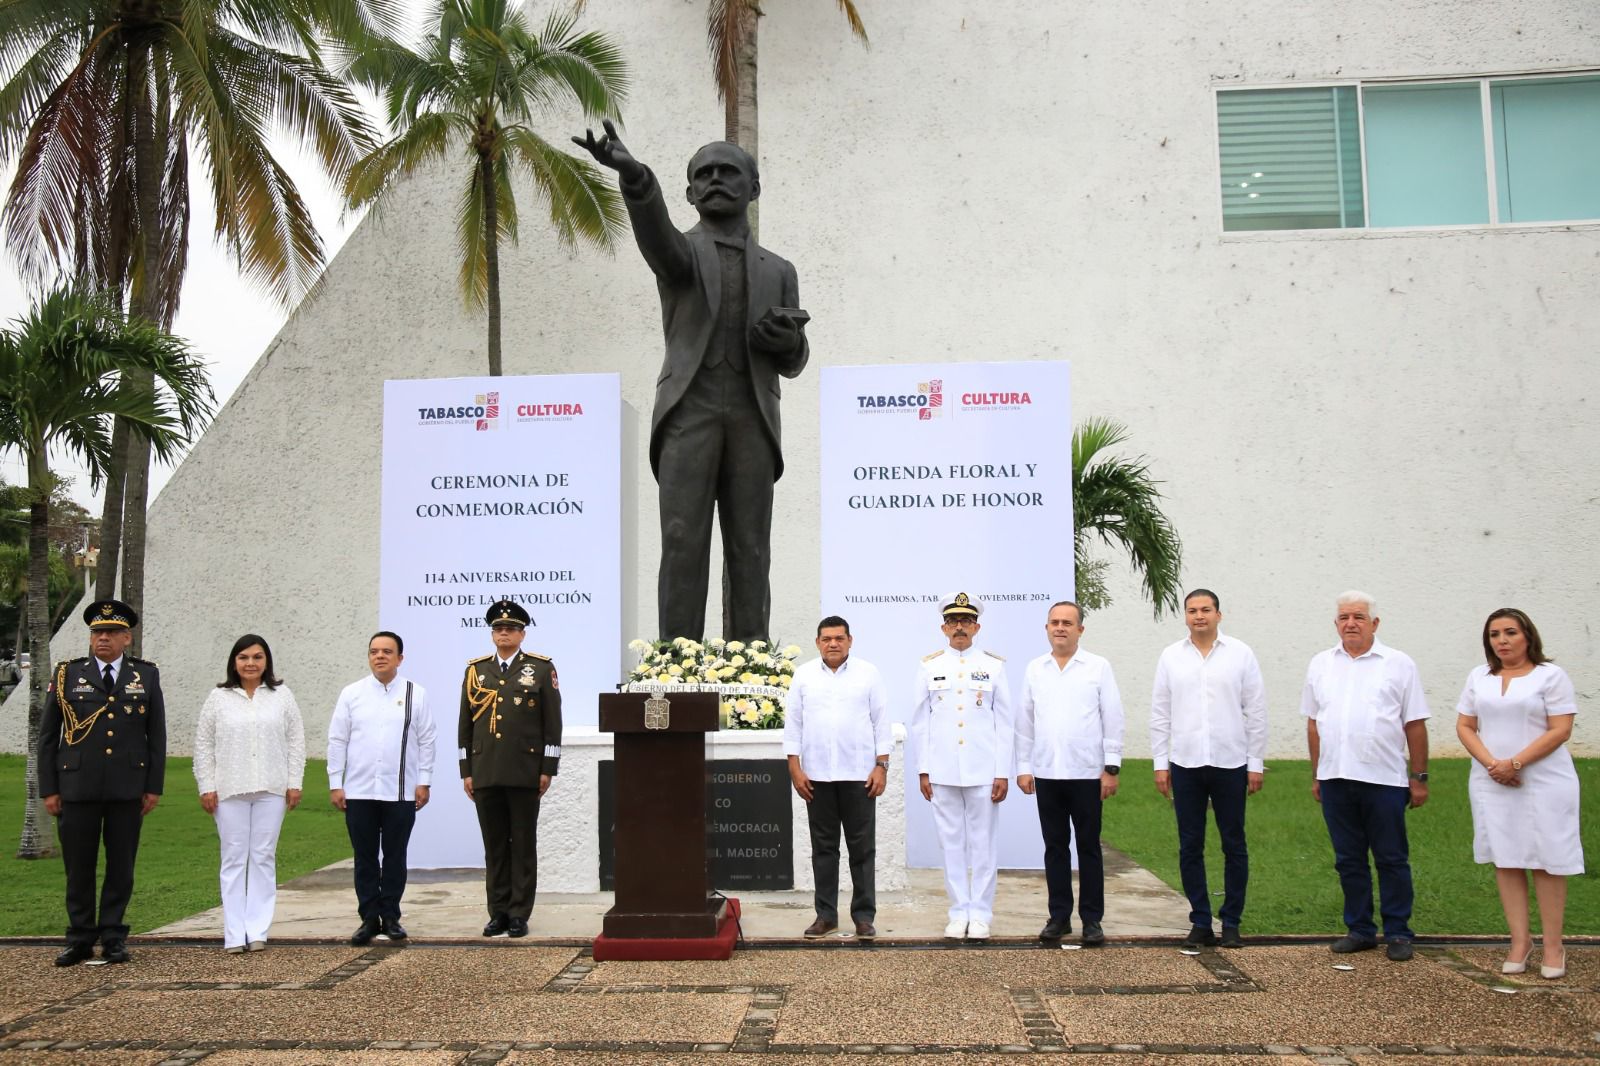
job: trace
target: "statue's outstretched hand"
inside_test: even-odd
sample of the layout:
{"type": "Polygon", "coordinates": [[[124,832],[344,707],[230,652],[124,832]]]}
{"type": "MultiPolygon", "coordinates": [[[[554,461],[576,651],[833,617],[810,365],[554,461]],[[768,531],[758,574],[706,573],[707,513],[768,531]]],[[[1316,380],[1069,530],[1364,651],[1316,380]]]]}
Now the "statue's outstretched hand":
{"type": "Polygon", "coordinates": [[[800,347],[802,336],[801,326],[790,317],[769,312],[750,329],[749,340],[751,347],[773,355],[789,355],[800,347]]]}
{"type": "Polygon", "coordinates": [[[584,137],[571,137],[572,141],[589,152],[599,164],[617,171],[624,180],[635,180],[643,174],[645,168],[630,153],[618,137],[613,122],[605,118],[602,122],[605,133],[597,140],[592,129],[586,129],[584,137]]]}

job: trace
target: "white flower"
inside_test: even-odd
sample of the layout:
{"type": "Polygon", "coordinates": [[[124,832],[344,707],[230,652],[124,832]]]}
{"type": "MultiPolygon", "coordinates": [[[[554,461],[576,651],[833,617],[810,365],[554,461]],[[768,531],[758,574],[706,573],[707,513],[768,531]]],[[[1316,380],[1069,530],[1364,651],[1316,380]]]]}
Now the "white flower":
{"type": "Polygon", "coordinates": [[[710,647],[714,650],[721,651],[724,647],[726,642],[719,638],[713,638],[708,642],[710,647]]]}
{"type": "Polygon", "coordinates": [[[801,650],[799,646],[790,644],[782,650],[782,655],[787,659],[794,660],[801,654],[801,650]]]}
{"type": "Polygon", "coordinates": [[[753,651],[761,651],[769,646],[766,641],[760,640],[756,640],[749,643],[749,649],[753,651]]]}
{"type": "Polygon", "coordinates": [[[673,664],[666,669],[668,674],[674,677],[680,676],[683,672],[683,668],[677,664],[673,664]]]}
{"type": "Polygon", "coordinates": [[[641,655],[650,650],[651,645],[642,639],[636,639],[628,644],[629,650],[641,655]]]}
{"type": "Polygon", "coordinates": [[[739,676],[739,680],[741,684],[750,685],[758,684],[759,680],[758,676],[750,672],[746,671],[739,676]]]}
{"type": "Polygon", "coordinates": [[[734,667],[743,667],[746,663],[745,657],[735,654],[729,661],[730,665],[734,667]]]}
{"type": "Polygon", "coordinates": [[[736,653],[745,650],[745,643],[736,640],[727,642],[725,646],[727,651],[736,653]]]}

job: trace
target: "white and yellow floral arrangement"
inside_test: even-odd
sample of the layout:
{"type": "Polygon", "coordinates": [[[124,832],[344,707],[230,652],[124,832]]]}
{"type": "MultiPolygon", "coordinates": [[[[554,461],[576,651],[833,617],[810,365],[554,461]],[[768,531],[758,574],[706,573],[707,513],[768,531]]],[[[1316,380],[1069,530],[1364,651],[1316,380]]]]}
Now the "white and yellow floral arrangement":
{"type": "Polygon", "coordinates": [[[783,727],[785,701],[801,649],[794,645],[778,649],[761,640],[747,642],[714,639],[703,642],[681,637],[651,642],[640,639],[631,642],[629,648],[640,656],[638,664],[629,674],[623,688],[629,692],[715,692],[720,698],[722,725],[728,729],[778,729],[783,727]]]}

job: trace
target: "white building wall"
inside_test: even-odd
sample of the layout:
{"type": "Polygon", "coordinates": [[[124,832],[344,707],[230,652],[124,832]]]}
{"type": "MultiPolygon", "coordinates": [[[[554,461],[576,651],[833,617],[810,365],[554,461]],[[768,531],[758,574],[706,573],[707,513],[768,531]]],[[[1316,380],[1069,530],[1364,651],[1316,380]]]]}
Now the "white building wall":
{"type": "MultiPolygon", "coordinates": [[[[1169,491],[1169,513],[1186,540],[1185,582],[1219,591],[1227,629],[1258,649],[1272,698],[1274,754],[1303,753],[1299,692],[1307,659],[1332,641],[1332,595],[1353,585],[1378,595],[1384,639],[1414,655],[1424,672],[1439,746],[1453,746],[1453,706],[1488,610],[1509,602],[1529,610],[1586,698],[1600,689],[1600,647],[1590,625],[1600,504],[1595,336],[1600,334],[1600,226],[1461,231],[1222,235],[1219,217],[1213,86],[1600,67],[1591,3],[1456,0],[1298,5],[1141,0],[1095,5],[927,0],[864,7],[873,47],[855,45],[832,3],[769,3],[762,30],[762,242],[797,263],[814,356],[783,400],[787,475],[778,486],[773,634],[806,644],[818,613],[817,369],[828,364],[1041,358],[1072,360],[1076,413],[1120,418],[1169,491]]],[[[482,317],[463,311],[455,287],[453,212],[465,172],[414,182],[352,235],[315,298],[302,305],[152,508],[146,649],[164,667],[175,752],[187,751],[196,710],[239,632],[265,633],[303,707],[315,751],[339,687],[364,671],[364,638],[377,626],[379,418],[383,378],[475,374],[484,367],[482,317]]],[[[614,257],[556,252],[525,202],[523,245],[503,258],[508,373],[620,370],[626,402],[647,413],[662,352],[654,284],[629,240],[614,257]]],[[[588,23],[619,34],[636,76],[625,139],[673,188],[692,149],[719,135],[722,114],[709,85],[700,2],[590,0],[588,23]]],[[[1153,622],[1130,576],[1118,570],[1116,606],[1089,619],[1088,645],[1113,659],[1130,702],[1129,754],[1148,753],[1141,705],[1160,647],[1183,634],[1178,621],[1153,622]]],[[[655,493],[640,433],[639,635],[654,629],[655,493]]],[[[961,586],[960,557],[985,548],[949,528],[951,567],[934,584],[961,586]]],[[[541,127],[554,140],[579,127],[559,118],[541,127]]],[[[1580,714],[1579,743],[1600,737],[1580,714]]],[[[1069,426],[1038,447],[1066,447],[1069,426]]]]}

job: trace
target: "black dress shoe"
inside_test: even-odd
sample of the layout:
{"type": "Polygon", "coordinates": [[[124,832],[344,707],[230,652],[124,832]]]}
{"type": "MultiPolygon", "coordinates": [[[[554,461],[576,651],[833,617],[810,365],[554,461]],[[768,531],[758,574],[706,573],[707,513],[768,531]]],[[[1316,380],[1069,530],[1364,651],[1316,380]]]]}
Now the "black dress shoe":
{"type": "Polygon", "coordinates": [[[1217,944],[1217,938],[1211,927],[1192,926],[1190,931],[1183,942],[1185,946],[1190,947],[1213,946],[1217,944]]]}
{"type": "Polygon", "coordinates": [[[1348,954],[1374,949],[1377,945],[1376,939],[1358,936],[1351,934],[1338,939],[1330,945],[1330,951],[1336,954],[1348,954]]]}
{"type": "Polygon", "coordinates": [[[361,925],[350,938],[349,942],[351,946],[367,946],[380,931],[380,924],[377,918],[369,918],[363,920],[361,925]]]}
{"type": "Polygon", "coordinates": [[[507,935],[512,926],[512,920],[508,915],[494,915],[481,932],[484,937],[499,937],[507,935]]]}
{"type": "Polygon", "coordinates": [[[1407,961],[1413,958],[1413,945],[1409,939],[1389,939],[1386,944],[1386,956],[1391,961],[1407,961]]]}
{"type": "Polygon", "coordinates": [[[1244,947],[1239,927],[1224,925],[1222,930],[1221,943],[1222,948],[1240,948],[1244,947]]]}
{"type": "Polygon", "coordinates": [[[1070,931],[1070,923],[1050,918],[1039,934],[1038,939],[1044,942],[1052,942],[1059,941],[1064,935],[1070,931]]]}
{"type": "Polygon", "coordinates": [[[382,934],[392,941],[398,941],[406,939],[408,935],[396,916],[385,916],[381,922],[382,934]]]}
{"type": "Polygon", "coordinates": [[[114,941],[102,945],[102,958],[106,963],[113,964],[126,963],[130,961],[130,956],[123,941],[114,941]]]}
{"type": "Polygon", "coordinates": [[[1105,944],[1105,935],[1099,922],[1085,922],[1083,926],[1082,943],[1087,946],[1099,946],[1105,944]]]}
{"type": "Polygon", "coordinates": [[[59,967],[66,967],[73,966],[93,957],[93,944],[70,944],[54,959],[54,964],[59,967]]]}
{"type": "Polygon", "coordinates": [[[529,933],[529,927],[526,919],[515,917],[509,918],[509,925],[507,936],[511,938],[521,938],[526,937],[529,933]]]}

